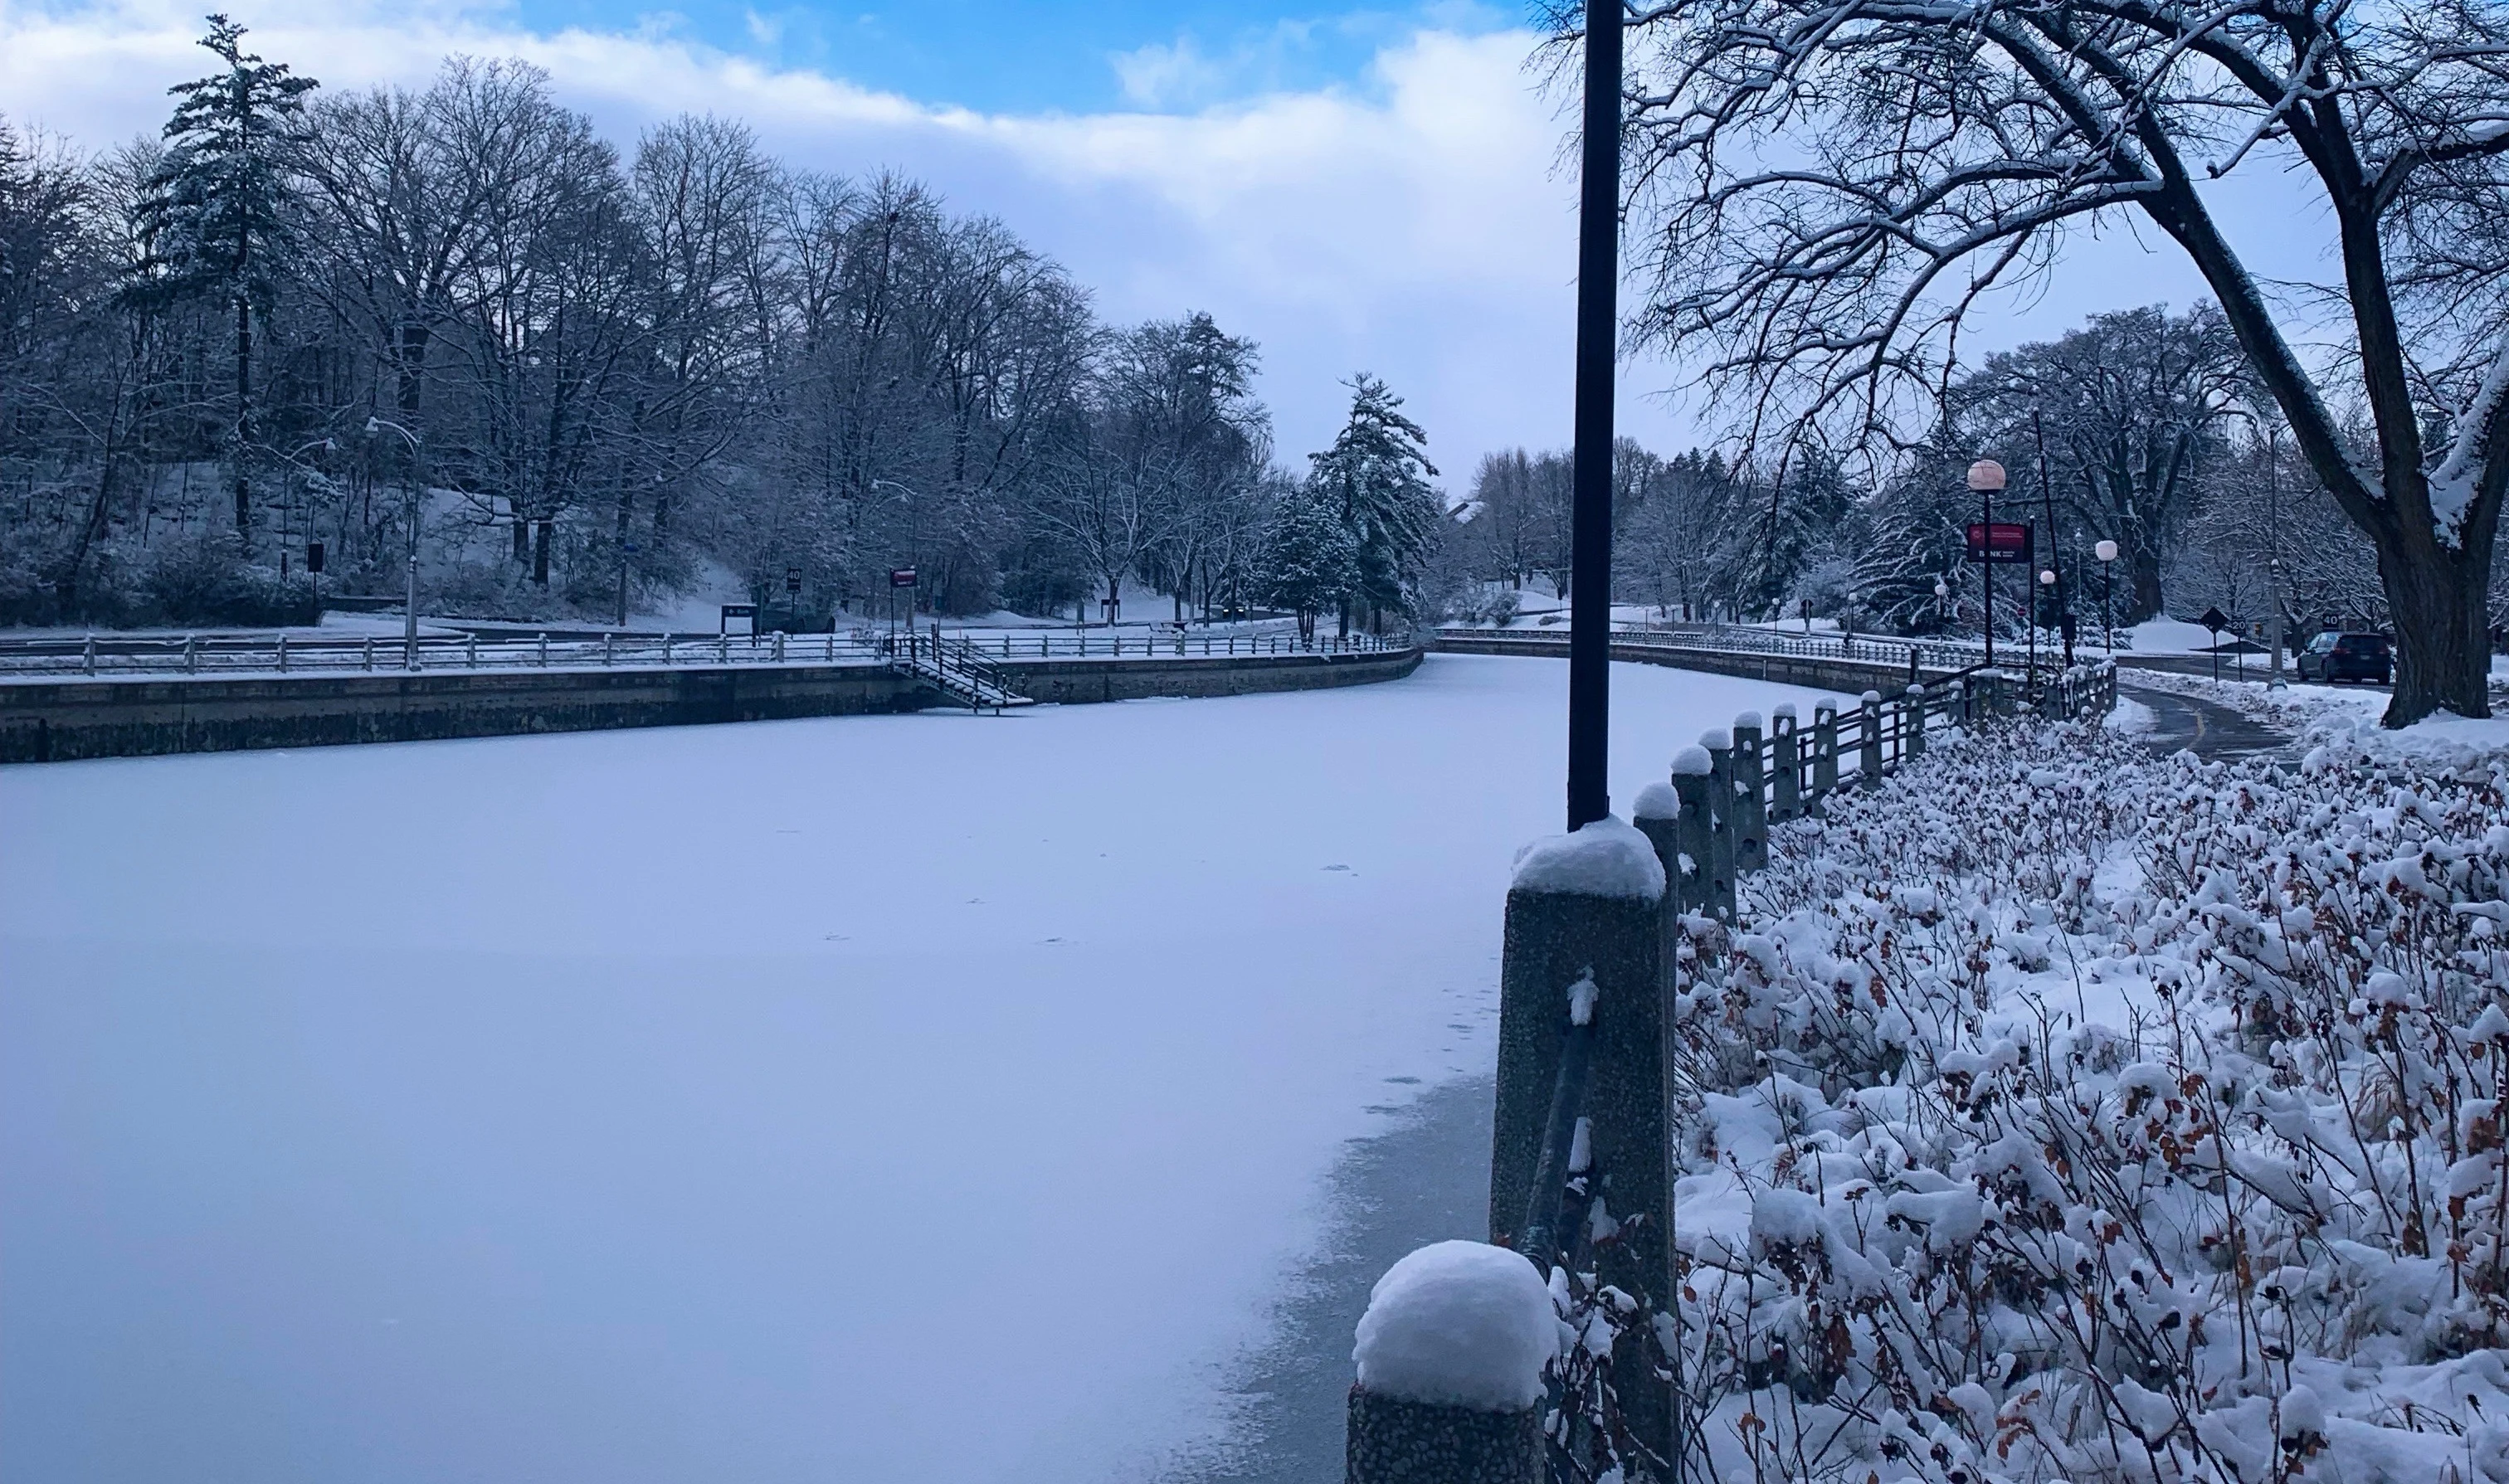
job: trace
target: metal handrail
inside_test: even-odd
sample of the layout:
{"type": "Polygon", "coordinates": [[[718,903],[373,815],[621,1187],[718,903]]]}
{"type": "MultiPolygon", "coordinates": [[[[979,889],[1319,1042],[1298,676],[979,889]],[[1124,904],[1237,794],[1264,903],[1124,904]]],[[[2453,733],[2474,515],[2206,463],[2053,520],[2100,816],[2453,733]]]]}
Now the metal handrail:
{"type": "Polygon", "coordinates": [[[1588,1000],[1582,1020],[1573,1013],[1562,1042],[1559,1065],[1517,1248],[1547,1273],[1551,1263],[1574,1243],[1575,1232],[1571,1230],[1568,1243],[1559,1241],[1568,1183],[1578,1171],[1572,1169],[1574,1141],[1591,1072],[1595,1032],[1594,1006],[1588,1000]]]}
{"type": "MultiPolygon", "coordinates": [[[[406,669],[413,651],[399,636],[189,634],[144,637],[94,636],[0,640],[0,676],[78,676],[390,670],[406,669]]],[[[414,649],[417,667],[424,670],[876,662],[888,655],[897,641],[878,629],[851,629],[815,635],[773,633],[744,636],[659,634],[553,635],[486,639],[470,634],[421,636],[414,649]]],[[[1030,659],[1212,657],[1388,652],[1399,647],[1368,635],[1300,641],[1286,634],[1208,634],[1039,630],[1031,634],[957,635],[952,648],[988,665],[1030,659]]]]}

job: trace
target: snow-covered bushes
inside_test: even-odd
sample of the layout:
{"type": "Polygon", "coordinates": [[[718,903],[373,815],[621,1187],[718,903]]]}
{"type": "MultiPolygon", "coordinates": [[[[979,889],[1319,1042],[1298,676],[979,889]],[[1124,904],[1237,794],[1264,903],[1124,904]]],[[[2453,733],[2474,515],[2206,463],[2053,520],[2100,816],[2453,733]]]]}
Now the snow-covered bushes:
{"type": "Polygon", "coordinates": [[[2509,1479],[2509,1173],[2502,1157],[2508,1014],[2509,761],[2321,748],[2300,773],[2155,759],[2108,732],[2067,725],[1955,740],[1876,790],[1835,798],[1828,817],[1773,831],[1771,868],[1746,879],[1741,924],[1690,921],[1678,1006],[1684,1138],[1677,1215],[1685,1391],[1716,1479],[1961,1480],[2509,1479]]]}

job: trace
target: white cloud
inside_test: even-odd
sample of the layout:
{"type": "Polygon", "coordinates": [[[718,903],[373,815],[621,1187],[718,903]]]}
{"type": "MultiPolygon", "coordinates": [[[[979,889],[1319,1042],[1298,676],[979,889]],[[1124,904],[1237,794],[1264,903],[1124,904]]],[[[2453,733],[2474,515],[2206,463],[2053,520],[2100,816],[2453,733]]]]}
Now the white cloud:
{"type": "MultiPolygon", "coordinates": [[[[1387,378],[1428,428],[1449,484],[1460,485],[1482,451],[1511,444],[1564,445],[1569,430],[1574,183],[1555,169],[1564,122],[1524,65],[1534,38],[1522,31],[1416,30],[1381,46],[1365,86],[1275,93],[1181,114],[1006,115],[926,105],[806,70],[779,70],[694,45],[659,26],[637,33],[522,32],[500,11],[420,0],[414,6],[278,0],[252,14],[252,45],[335,88],[423,83],[447,52],[521,56],[548,69],[562,94],[623,142],[649,122],[687,109],[742,117],[791,162],[856,175],[890,167],[931,180],[961,209],[992,213],[1070,266],[1115,321],[1208,309],[1230,330],[1258,338],[1285,456],[1324,447],[1345,404],[1335,381],[1363,368],[1387,378]]],[[[161,124],[167,85],[201,72],[196,7],[149,0],[52,11],[0,0],[0,99],[10,114],[100,145],[161,124]]],[[[2199,286],[2178,258],[2116,236],[2085,252],[2082,267],[2041,302],[1978,329],[1972,348],[2054,333],[2091,309],[2195,296],[2199,286]]],[[[1138,95],[1145,101],[1224,84],[1236,60],[1213,61],[1183,44],[1138,53],[1138,95]]],[[[1670,380],[1661,368],[1640,366],[1624,379],[1623,427],[1645,440],[1677,447],[1697,436],[1681,412],[1643,392],[1670,380]]]]}
{"type": "MultiPolygon", "coordinates": [[[[740,116],[793,163],[855,174],[892,167],[933,181],[959,208],[992,213],[1069,265],[1117,321],[1205,309],[1264,346],[1263,393],[1275,409],[1285,455],[1323,447],[1345,405],[1335,381],[1363,368],[1388,378],[1430,430],[1442,466],[1460,479],[1482,449],[1516,441],[1560,443],[1568,430],[1573,189],[1553,171],[1559,122],[1523,68],[1527,34],[1419,31],[1382,49],[1365,88],[1280,93],[1185,114],[1004,115],[928,106],[807,70],[775,70],[661,33],[521,32],[491,10],[281,3],[255,11],[250,44],[334,88],[423,83],[445,53],[521,56],[548,69],[562,94],[618,139],[682,109],[740,116]]],[[[193,8],[152,1],[51,12],[0,0],[0,93],[10,113],[97,145],[158,127],[165,115],[165,86],[202,70],[193,8]]],[[[1194,68],[1220,69],[1181,45],[1142,63],[1142,93],[1209,84],[1194,68]]]]}

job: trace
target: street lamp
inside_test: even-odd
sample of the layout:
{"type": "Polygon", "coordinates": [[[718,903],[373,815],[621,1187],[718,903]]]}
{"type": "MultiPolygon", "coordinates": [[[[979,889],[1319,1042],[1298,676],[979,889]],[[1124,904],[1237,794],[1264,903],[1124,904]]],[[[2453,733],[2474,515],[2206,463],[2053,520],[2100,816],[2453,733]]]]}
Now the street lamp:
{"type": "MultiPolygon", "coordinates": [[[[281,526],[280,553],[281,557],[280,569],[282,579],[288,575],[288,543],[290,537],[287,522],[292,507],[283,498],[281,502],[281,526]]],[[[335,447],[329,436],[309,441],[280,456],[282,462],[302,467],[301,456],[309,450],[319,448],[327,452],[335,447]]],[[[309,537],[311,533],[312,520],[309,508],[309,537]]]]}
{"type": "Polygon", "coordinates": [[[418,601],[419,524],[426,468],[425,445],[422,438],[397,423],[370,416],[365,428],[370,435],[389,428],[407,441],[413,456],[412,477],[408,486],[406,530],[405,670],[419,670],[417,609],[418,601]]]}
{"type": "Polygon", "coordinates": [[[2112,539],[2104,538],[2095,543],[2094,553],[2101,566],[2103,576],[2103,617],[2104,645],[2110,655],[2114,658],[2114,636],[2111,598],[2113,593],[2113,565],[2119,553],[2118,543],[2112,539]]]}
{"type": "MultiPolygon", "coordinates": [[[[2055,596],[2054,589],[2058,580],[2057,574],[2051,569],[2041,569],[2038,575],[2038,581],[2041,587],[2047,590],[2047,596],[2051,598],[2055,596]]],[[[2034,600],[2032,617],[2034,647],[2038,614],[2043,604],[2034,600]]]]}
{"type": "MultiPolygon", "coordinates": [[[[2005,488],[2006,476],[2003,466],[1995,461],[1982,459],[1971,464],[1966,475],[1967,487],[1981,497],[1981,527],[1991,527],[1993,493],[2005,488]]],[[[1982,528],[1981,538],[1986,543],[1977,554],[1981,569],[1984,605],[1981,622],[1985,648],[1985,665],[1990,668],[1994,666],[1993,624],[1993,570],[1991,534],[1982,528]]]]}

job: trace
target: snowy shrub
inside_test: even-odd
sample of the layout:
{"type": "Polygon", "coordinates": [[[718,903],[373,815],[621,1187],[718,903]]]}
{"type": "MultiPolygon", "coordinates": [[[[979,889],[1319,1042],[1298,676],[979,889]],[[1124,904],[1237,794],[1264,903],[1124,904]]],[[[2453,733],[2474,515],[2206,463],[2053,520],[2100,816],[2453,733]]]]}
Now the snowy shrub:
{"type": "Polygon", "coordinates": [[[161,540],[150,549],[140,579],[140,612],[145,621],[174,624],[195,623],[248,625],[309,624],[316,615],[310,577],[282,579],[275,570],[247,564],[237,553],[232,535],[206,533],[161,540]]]}
{"type": "Polygon", "coordinates": [[[2509,1045],[2509,761],[2321,747],[2300,772],[2155,758],[2102,730],[2062,725],[1952,740],[1877,790],[1833,796],[1828,817],[1773,830],[1771,868],[1746,879],[1739,924],[1688,923],[1678,988],[1680,1365],[1696,1446],[1710,1451],[1714,1479],[2239,1481],[2309,1477],[2509,1483],[2509,1168],[2503,1161],[2509,1045]]]}

